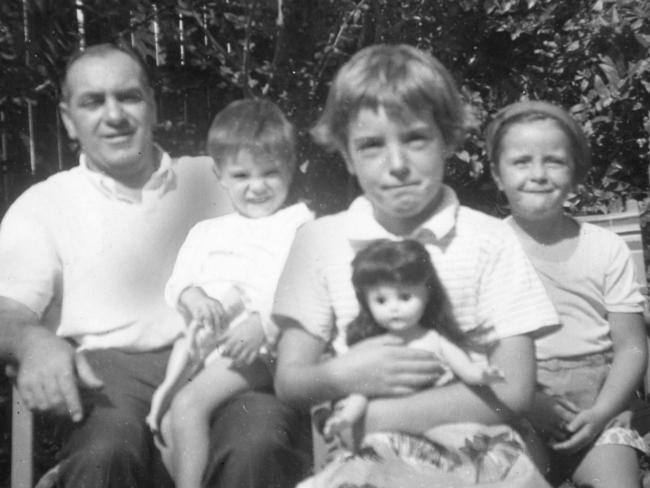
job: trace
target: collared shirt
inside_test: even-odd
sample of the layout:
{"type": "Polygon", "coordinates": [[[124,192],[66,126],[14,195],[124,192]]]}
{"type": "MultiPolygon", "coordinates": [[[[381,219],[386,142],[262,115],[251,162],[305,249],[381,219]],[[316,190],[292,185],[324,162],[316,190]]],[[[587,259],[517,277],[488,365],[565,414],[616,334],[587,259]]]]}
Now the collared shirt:
{"type": "Polygon", "coordinates": [[[129,188],[107,175],[89,168],[86,155],[82,152],[79,157],[79,166],[85,175],[89,180],[97,189],[105,194],[109,198],[120,200],[130,203],[135,203],[140,202],[145,195],[152,193],[154,198],[158,198],[172,186],[174,182],[175,174],[172,168],[172,160],[168,153],[163,152],[158,146],[156,150],[160,157],[158,167],[152,174],[141,189],[135,189],[129,188]]]}
{"type": "Polygon", "coordinates": [[[47,327],[87,348],[103,348],[114,347],[129,350],[150,350],[170,344],[184,327],[180,315],[165,304],[163,292],[179,248],[189,229],[197,222],[227,212],[231,207],[212,170],[213,162],[208,157],[172,159],[162,154],[161,164],[137,198],[125,198],[118,183],[81,165],[59,173],[31,187],[17,199],[7,212],[0,227],[0,295],[14,299],[31,309],[47,327]]]}
{"type": "Polygon", "coordinates": [[[177,305],[180,294],[189,286],[200,286],[206,294],[220,301],[234,288],[240,292],[249,310],[260,314],[268,342],[273,345],[277,338],[277,330],[270,321],[271,310],[275,289],[297,229],[306,222],[313,219],[313,214],[304,203],[297,203],[268,216],[260,218],[249,218],[235,213],[200,222],[192,228],[181,248],[171,277],[166,286],[165,293],[167,302],[172,308],[177,305]]]}
{"type": "Polygon", "coordinates": [[[511,229],[501,221],[460,205],[452,189],[444,186],[442,201],[432,216],[410,236],[394,236],[374,219],[371,202],[364,197],[358,197],[346,211],[318,219],[299,230],[277,288],[274,315],[289,317],[300,324],[312,334],[332,344],[337,353],[346,350],[345,332],[347,326],[358,313],[359,308],[351,281],[351,262],[356,251],[367,242],[378,238],[401,239],[407,237],[423,240],[452,303],[454,313],[462,330],[468,333],[475,333],[479,341],[488,344],[505,337],[536,332],[559,323],[557,315],[536,274],[511,229]]]}

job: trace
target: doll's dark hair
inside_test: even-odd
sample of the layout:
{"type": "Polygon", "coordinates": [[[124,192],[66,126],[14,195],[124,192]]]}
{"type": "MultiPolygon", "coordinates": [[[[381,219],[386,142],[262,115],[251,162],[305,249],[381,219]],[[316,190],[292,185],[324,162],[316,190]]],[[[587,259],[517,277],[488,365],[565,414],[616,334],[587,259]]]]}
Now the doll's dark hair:
{"type": "Polygon", "coordinates": [[[461,344],[467,343],[452,313],[452,306],[445,290],[435,270],[428,252],[420,242],[411,239],[396,241],[383,239],[374,241],[358,252],[352,262],[352,282],[360,307],[359,315],[348,325],[346,338],[348,346],[372,336],[384,334],[385,330],[375,322],[370,312],[367,301],[367,288],[383,284],[425,285],[428,291],[429,298],[421,320],[422,327],[436,330],[452,341],[461,344]]]}

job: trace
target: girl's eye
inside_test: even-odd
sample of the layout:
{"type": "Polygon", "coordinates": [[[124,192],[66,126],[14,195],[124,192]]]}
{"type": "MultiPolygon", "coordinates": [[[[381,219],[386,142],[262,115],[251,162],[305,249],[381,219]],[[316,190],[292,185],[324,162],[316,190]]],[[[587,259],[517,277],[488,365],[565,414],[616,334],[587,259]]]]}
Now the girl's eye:
{"type": "Polygon", "coordinates": [[[519,158],[515,159],[510,163],[513,165],[518,167],[522,167],[526,165],[531,161],[529,160],[531,159],[523,157],[525,158],[519,158]]]}
{"type": "Polygon", "coordinates": [[[243,180],[247,178],[249,176],[245,173],[231,173],[230,176],[232,179],[239,180],[243,180]]]}
{"type": "Polygon", "coordinates": [[[548,158],[545,163],[549,166],[556,167],[560,167],[567,166],[567,162],[564,159],[551,157],[553,158],[548,158]]]}
{"type": "Polygon", "coordinates": [[[409,293],[400,293],[399,295],[399,299],[403,301],[408,301],[413,296],[409,293]]]}

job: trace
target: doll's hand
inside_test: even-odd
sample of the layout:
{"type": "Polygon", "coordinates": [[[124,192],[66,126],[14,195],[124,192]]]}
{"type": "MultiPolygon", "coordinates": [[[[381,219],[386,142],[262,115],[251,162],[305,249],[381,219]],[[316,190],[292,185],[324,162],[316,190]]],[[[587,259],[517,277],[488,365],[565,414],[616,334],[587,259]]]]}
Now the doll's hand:
{"type": "Polygon", "coordinates": [[[184,311],[189,315],[190,320],[197,323],[202,326],[210,329],[215,333],[221,333],[226,326],[226,319],[224,309],[220,302],[210,297],[199,287],[187,287],[181,294],[179,298],[179,304],[184,311]]]}
{"type": "Polygon", "coordinates": [[[595,407],[579,412],[568,424],[566,428],[569,434],[569,438],[562,442],[555,443],[551,446],[554,450],[569,453],[573,453],[581,449],[595,440],[598,435],[602,432],[610,417],[595,407]]]}
{"type": "Polygon", "coordinates": [[[325,423],[323,430],[323,434],[326,439],[340,434],[347,429],[349,429],[363,417],[368,403],[366,398],[361,395],[354,394],[340,400],[335,403],[334,408],[330,416],[325,423]]]}
{"type": "Polygon", "coordinates": [[[568,400],[561,398],[557,398],[542,392],[536,392],[533,407],[527,416],[530,421],[537,432],[546,442],[555,443],[559,443],[565,441],[571,435],[567,429],[568,424],[576,417],[579,411],[578,407],[568,400]]]}
{"type": "Polygon", "coordinates": [[[232,358],[235,364],[239,366],[252,364],[257,358],[261,347],[265,341],[265,335],[260,316],[258,313],[252,313],[238,325],[229,329],[218,339],[218,343],[221,347],[223,355],[232,358]]]}
{"type": "Polygon", "coordinates": [[[505,376],[502,370],[499,368],[487,365],[483,368],[481,380],[481,384],[487,384],[501,382],[505,381],[505,376]]]}

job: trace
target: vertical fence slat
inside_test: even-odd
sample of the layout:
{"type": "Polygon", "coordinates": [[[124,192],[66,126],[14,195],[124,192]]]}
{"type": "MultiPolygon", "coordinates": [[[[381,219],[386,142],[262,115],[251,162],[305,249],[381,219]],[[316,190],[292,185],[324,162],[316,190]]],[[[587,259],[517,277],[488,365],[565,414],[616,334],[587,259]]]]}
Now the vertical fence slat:
{"type": "Polygon", "coordinates": [[[77,29],[79,41],[79,46],[80,50],[84,50],[86,46],[85,18],[83,0],[75,0],[76,12],[77,25],[77,29]]]}
{"type": "MultiPolygon", "coordinates": [[[[28,126],[28,142],[31,174],[34,175],[36,172],[36,160],[34,134],[34,123],[33,104],[31,100],[27,100],[27,110],[28,118],[27,122],[28,126]]],[[[28,0],[23,0],[23,31],[25,46],[25,66],[29,67],[31,63],[30,54],[30,47],[31,41],[30,37],[29,18],[28,0]]]]}

